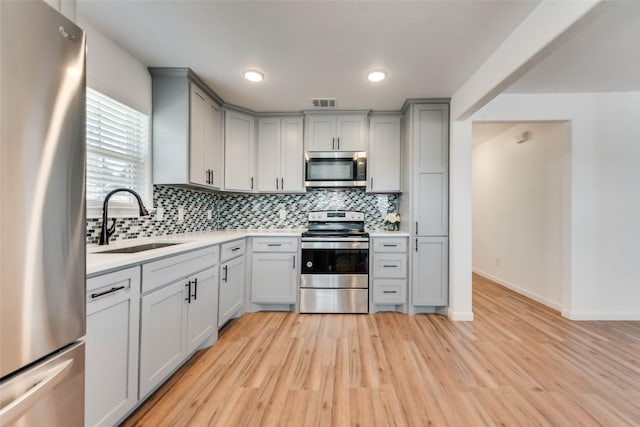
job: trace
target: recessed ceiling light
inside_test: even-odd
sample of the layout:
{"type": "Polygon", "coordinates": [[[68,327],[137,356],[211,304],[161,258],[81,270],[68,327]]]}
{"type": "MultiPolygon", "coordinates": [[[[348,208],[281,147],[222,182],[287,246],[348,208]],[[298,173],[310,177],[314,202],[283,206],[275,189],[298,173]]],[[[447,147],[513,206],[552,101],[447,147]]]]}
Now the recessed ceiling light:
{"type": "Polygon", "coordinates": [[[261,72],[256,70],[246,70],[243,75],[246,79],[253,82],[258,82],[263,80],[265,75],[261,72]]]}
{"type": "Polygon", "coordinates": [[[383,80],[386,76],[386,72],[378,70],[370,72],[367,76],[368,80],[374,82],[378,82],[383,80]]]}

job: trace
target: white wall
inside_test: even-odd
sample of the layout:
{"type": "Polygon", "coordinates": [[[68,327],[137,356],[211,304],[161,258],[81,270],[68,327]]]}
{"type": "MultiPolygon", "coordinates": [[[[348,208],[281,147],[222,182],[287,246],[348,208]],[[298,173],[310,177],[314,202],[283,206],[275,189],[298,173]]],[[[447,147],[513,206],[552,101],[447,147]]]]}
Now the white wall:
{"type": "Polygon", "coordinates": [[[581,94],[500,95],[472,116],[474,121],[542,121],[571,120],[570,262],[569,283],[563,303],[563,315],[573,319],[629,319],[640,320],[640,257],[638,247],[640,236],[640,168],[637,163],[640,158],[640,93],[595,93],[581,94]]]}
{"type": "Polygon", "coordinates": [[[565,231],[569,228],[570,124],[566,122],[546,123],[521,123],[473,148],[472,159],[473,195],[472,199],[473,219],[473,270],[480,274],[558,310],[562,308],[563,288],[568,282],[568,243],[565,239],[565,231]],[[516,144],[516,136],[529,131],[529,138],[525,143],[516,144]]]}
{"type": "Polygon", "coordinates": [[[92,88],[113,98],[139,111],[151,115],[151,78],[146,65],[138,59],[106,37],[82,17],[78,15],[78,25],[86,31],[87,35],[87,85],[92,88]]]}

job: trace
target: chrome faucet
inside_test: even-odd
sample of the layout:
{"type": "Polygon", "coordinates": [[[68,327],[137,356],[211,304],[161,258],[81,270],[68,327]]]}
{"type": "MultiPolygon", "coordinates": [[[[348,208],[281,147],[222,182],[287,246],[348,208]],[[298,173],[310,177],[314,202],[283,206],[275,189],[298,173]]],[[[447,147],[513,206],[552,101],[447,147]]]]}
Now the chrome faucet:
{"type": "Polygon", "coordinates": [[[136,197],[139,207],[139,216],[148,216],[149,214],[148,210],[143,206],[142,200],[139,194],[132,190],[127,188],[118,188],[108,193],[105,198],[103,203],[102,224],[99,245],[108,245],[110,236],[115,232],[116,226],[116,219],[114,218],[111,226],[107,228],[108,216],[108,202],[112,195],[122,191],[130,193],[136,197]]]}

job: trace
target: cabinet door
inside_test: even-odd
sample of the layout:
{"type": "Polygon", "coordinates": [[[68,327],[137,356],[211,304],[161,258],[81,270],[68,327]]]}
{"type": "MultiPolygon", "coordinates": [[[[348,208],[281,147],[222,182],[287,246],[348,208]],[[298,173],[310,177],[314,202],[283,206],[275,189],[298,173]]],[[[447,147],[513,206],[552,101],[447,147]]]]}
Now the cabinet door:
{"type": "Polygon", "coordinates": [[[279,190],[289,192],[304,192],[304,184],[303,171],[304,167],[303,148],[303,121],[301,117],[281,118],[280,171],[281,180],[279,190]]]}
{"type": "Polygon", "coordinates": [[[280,190],[281,180],[280,167],[281,147],[280,149],[281,131],[281,122],[279,118],[261,118],[258,122],[258,190],[262,192],[275,192],[280,190]]]}
{"type": "Polygon", "coordinates": [[[244,267],[245,269],[244,255],[229,261],[222,266],[219,294],[219,300],[218,327],[220,328],[240,310],[243,304],[244,296],[244,284],[245,280],[244,267]]]}
{"type": "Polygon", "coordinates": [[[317,116],[308,116],[307,121],[306,151],[331,151],[336,149],[336,121],[335,116],[326,115],[319,115],[317,116]]]}
{"type": "Polygon", "coordinates": [[[415,189],[413,193],[415,198],[414,218],[417,223],[417,235],[424,236],[446,236],[448,232],[448,111],[446,106],[436,105],[420,105],[414,107],[414,127],[413,131],[414,143],[415,189]]]}
{"type": "Polygon", "coordinates": [[[373,116],[370,121],[370,139],[367,172],[369,179],[367,190],[371,192],[400,192],[400,116],[373,116]]]}
{"type": "Polygon", "coordinates": [[[294,304],[296,300],[297,279],[298,275],[296,254],[290,253],[262,253],[254,252],[252,255],[252,273],[251,278],[252,282],[251,287],[252,290],[251,299],[253,303],[290,304],[294,304]]]}
{"type": "Polygon", "coordinates": [[[191,83],[190,88],[190,138],[189,151],[190,155],[189,172],[189,178],[192,183],[204,185],[208,185],[206,157],[207,151],[207,127],[208,113],[207,98],[203,92],[191,83]]]}
{"type": "Polygon", "coordinates": [[[444,237],[419,237],[414,240],[413,261],[412,289],[413,295],[413,305],[422,306],[446,306],[448,302],[448,238],[444,237]]]}
{"type": "Polygon", "coordinates": [[[255,185],[254,178],[254,147],[255,143],[254,136],[254,118],[248,115],[227,110],[225,118],[225,187],[227,190],[240,191],[252,191],[255,185]]]}
{"type": "Polygon", "coordinates": [[[187,280],[182,280],[171,285],[153,292],[143,297],[141,303],[140,369],[139,397],[142,398],[167,377],[186,357],[187,333],[187,290],[186,286],[187,280]]]}
{"type": "Polygon", "coordinates": [[[336,135],[337,139],[336,144],[336,150],[344,151],[367,152],[367,139],[365,133],[365,119],[367,118],[363,115],[345,115],[343,116],[337,116],[336,123],[336,135]]]}
{"type": "Polygon", "coordinates": [[[207,118],[206,116],[207,130],[206,134],[207,142],[206,161],[207,165],[206,169],[210,170],[209,185],[215,188],[223,188],[223,144],[222,121],[222,111],[215,103],[209,100],[207,104],[207,118]]]}
{"type": "Polygon", "coordinates": [[[217,334],[218,286],[218,266],[204,271],[191,278],[191,301],[188,306],[188,337],[187,352],[190,353],[197,348],[208,338],[213,334],[217,334]]]}
{"type": "Polygon", "coordinates": [[[138,374],[139,302],[140,280],[140,268],[136,267],[86,280],[87,288],[92,290],[87,295],[85,392],[85,426],[106,425],[115,425],[137,404],[138,374]],[[124,288],[105,294],[101,294],[120,287],[124,288]]]}

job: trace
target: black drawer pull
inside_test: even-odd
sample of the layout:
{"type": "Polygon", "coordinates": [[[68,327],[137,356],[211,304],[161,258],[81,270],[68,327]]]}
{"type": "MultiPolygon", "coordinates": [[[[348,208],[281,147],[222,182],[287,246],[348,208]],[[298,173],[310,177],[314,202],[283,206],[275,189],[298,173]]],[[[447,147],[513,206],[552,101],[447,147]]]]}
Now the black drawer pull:
{"type": "Polygon", "coordinates": [[[395,268],[398,266],[396,265],[383,265],[384,268],[395,268]]]}
{"type": "Polygon", "coordinates": [[[93,293],[91,294],[91,298],[96,298],[112,293],[125,288],[125,286],[121,286],[117,287],[113,287],[110,289],[109,290],[98,293],[93,293]]]}
{"type": "Polygon", "coordinates": [[[270,243],[266,245],[269,247],[280,247],[283,245],[280,243],[270,243]]]}
{"type": "Polygon", "coordinates": [[[185,298],[185,301],[187,301],[189,305],[191,302],[192,295],[191,294],[191,286],[192,282],[190,281],[185,285],[187,288],[187,298],[185,298]]]}
{"type": "Polygon", "coordinates": [[[237,251],[241,249],[241,247],[234,247],[236,248],[232,248],[231,251],[233,252],[237,251]]]}
{"type": "Polygon", "coordinates": [[[398,292],[399,291],[393,290],[384,290],[383,293],[386,294],[394,294],[398,292]]]}
{"type": "Polygon", "coordinates": [[[383,244],[383,247],[396,247],[399,245],[397,244],[383,244]]]}

